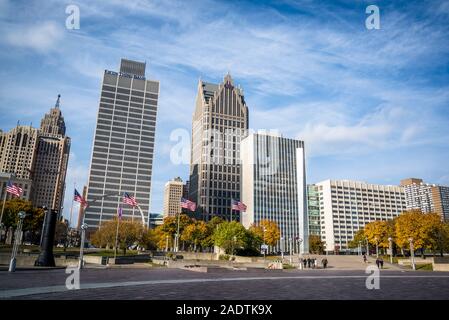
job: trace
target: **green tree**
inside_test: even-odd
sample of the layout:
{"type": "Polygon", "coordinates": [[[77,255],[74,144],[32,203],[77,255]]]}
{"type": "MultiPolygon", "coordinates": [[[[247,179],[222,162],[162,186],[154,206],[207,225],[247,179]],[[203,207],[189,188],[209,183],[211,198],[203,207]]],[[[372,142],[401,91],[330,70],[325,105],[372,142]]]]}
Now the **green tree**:
{"type": "Polygon", "coordinates": [[[309,248],[310,252],[316,254],[320,254],[324,253],[324,251],[325,243],[321,240],[320,236],[316,235],[310,235],[309,238],[309,248]]]}
{"type": "Polygon", "coordinates": [[[219,225],[225,221],[221,218],[216,216],[207,222],[206,229],[207,227],[206,233],[204,237],[201,242],[201,246],[204,248],[208,248],[206,247],[212,248],[214,245],[213,235],[219,225]]]}
{"type": "Polygon", "coordinates": [[[248,246],[248,240],[250,240],[251,236],[247,230],[238,222],[234,221],[228,222],[227,221],[218,225],[218,226],[213,235],[214,244],[219,247],[225,250],[226,254],[233,254],[234,250],[240,248],[244,248],[248,246]]]}
{"type": "Polygon", "coordinates": [[[357,248],[361,242],[362,246],[363,246],[365,242],[365,231],[362,227],[362,229],[359,229],[354,235],[353,239],[348,243],[348,247],[351,248],[357,248]]]}

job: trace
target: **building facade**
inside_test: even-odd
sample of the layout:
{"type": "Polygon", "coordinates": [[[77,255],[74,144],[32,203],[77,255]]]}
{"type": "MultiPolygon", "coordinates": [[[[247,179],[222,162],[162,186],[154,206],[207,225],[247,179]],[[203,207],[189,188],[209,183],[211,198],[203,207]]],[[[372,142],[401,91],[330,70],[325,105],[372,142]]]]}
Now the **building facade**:
{"type": "Polygon", "coordinates": [[[0,201],[4,200],[6,195],[6,200],[9,200],[13,198],[16,198],[16,196],[6,192],[6,189],[8,181],[11,180],[12,182],[18,186],[23,190],[22,194],[20,198],[24,200],[30,200],[30,198],[32,187],[32,180],[30,179],[15,178],[10,175],[12,174],[6,173],[0,173],[0,184],[1,188],[0,193],[0,201]]]}
{"type": "Polygon", "coordinates": [[[321,238],[325,243],[326,251],[331,252],[346,252],[357,251],[357,249],[349,249],[348,244],[353,238],[357,231],[363,228],[366,224],[377,220],[384,221],[393,219],[406,210],[406,205],[404,188],[400,186],[395,186],[371,184],[363,182],[344,180],[326,180],[315,184],[319,193],[321,234],[321,238]]]}
{"type": "Polygon", "coordinates": [[[3,173],[13,174],[15,178],[22,179],[31,179],[36,157],[36,147],[38,143],[39,130],[30,126],[22,126],[18,125],[8,132],[0,132],[0,172],[3,173]]]}
{"type": "Polygon", "coordinates": [[[207,221],[214,216],[218,216],[226,220],[240,220],[239,213],[231,209],[231,199],[240,199],[240,141],[247,135],[248,123],[248,109],[246,105],[242,89],[234,86],[233,80],[228,73],[221,84],[213,84],[199,80],[195,109],[192,122],[192,141],[190,174],[189,199],[197,204],[197,217],[207,221]]]}
{"type": "Polygon", "coordinates": [[[60,106],[60,95],[58,95],[56,105],[42,118],[40,129],[18,125],[9,132],[0,134],[0,172],[10,176],[13,182],[24,188],[23,198],[32,201],[33,205],[39,207],[45,206],[60,214],[63,202],[67,169],[70,147],[70,138],[66,136],[66,129],[60,106]]]}
{"type": "Polygon", "coordinates": [[[33,183],[33,190],[32,201],[34,205],[40,207],[44,206],[61,214],[61,208],[63,204],[65,189],[65,182],[68,164],[70,149],[70,138],[66,136],[66,129],[65,122],[60,109],[60,95],[58,95],[57,101],[54,107],[44,117],[41,121],[41,123],[36,151],[35,163],[32,177],[33,183]]]}
{"type": "Polygon", "coordinates": [[[307,204],[308,208],[307,210],[308,216],[309,234],[312,235],[321,236],[320,217],[320,208],[319,191],[317,185],[307,185],[307,204]]]}
{"type": "Polygon", "coordinates": [[[309,232],[307,210],[307,200],[304,141],[290,139],[277,135],[263,133],[251,134],[241,141],[242,178],[241,189],[243,202],[247,207],[247,211],[242,214],[242,224],[247,228],[265,219],[275,221],[279,226],[281,233],[281,240],[275,251],[281,250],[297,252],[299,243],[301,253],[309,253],[309,232]]]}
{"type": "Polygon", "coordinates": [[[147,80],[145,76],[146,63],[122,59],[119,72],[105,70],[103,79],[92,153],[87,193],[87,200],[90,205],[85,211],[84,221],[91,228],[97,228],[102,221],[111,219],[117,215],[118,207],[123,206],[123,218],[141,219],[139,209],[122,204],[122,199],[125,192],[136,198],[137,202],[144,213],[145,223],[149,224],[149,214],[154,146],[159,88],[159,81],[147,80]]]}
{"type": "Polygon", "coordinates": [[[403,186],[405,191],[407,210],[418,209],[425,213],[435,212],[439,214],[443,221],[449,221],[449,186],[441,186],[433,184],[424,183],[422,179],[412,178],[407,179],[401,180],[401,186],[403,186]]]}
{"type": "Polygon", "coordinates": [[[181,199],[183,195],[183,190],[184,186],[183,182],[181,178],[178,177],[168,182],[165,185],[164,195],[163,214],[164,217],[171,216],[175,216],[181,212],[181,199]]]}

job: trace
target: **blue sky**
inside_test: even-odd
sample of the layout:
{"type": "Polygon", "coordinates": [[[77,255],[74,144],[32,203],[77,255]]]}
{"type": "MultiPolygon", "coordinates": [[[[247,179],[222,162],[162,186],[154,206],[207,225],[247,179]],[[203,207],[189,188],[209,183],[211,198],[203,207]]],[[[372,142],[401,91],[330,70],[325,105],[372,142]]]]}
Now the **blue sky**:
{"type": "Polygon", "coordinates": [[[147,77],[161,82],[152,191],[152,212],[162,212],[163,187],[166,181],[178,175],[185,179],[188,175],[188,165],[175,165],[170,162],[170,150],[176,144],[169,139],[171,131],[180,128],[190,131],[198,78],[218,83],[229,70],[237,84],[242,84],[250,111],[250,128],[279,129],[285,136],[303,139],[306,143],[308,183],[329,179],[351,179],[384,184],[398,184],[401,178],[420,177],[429,182],[449,185],[449,1],[278,1],[274,2],[158,1],[18,1],[0,0],[0,128],[9,131],[17,122],[39,124],[41,118],[54,104],[57,94],[62,94],[61,107],[72,142],[64,212],[68,215],[73,183],[80,189],[87,181],[103,69],[117,70],[122,57],[147,62],[147,77]],[[81,29],[67,31],[65,9],[68,4],[79,5],[81,29]],[[380,7],[380,30],[365,29],[366,7],[372,4],[380,7]]]}

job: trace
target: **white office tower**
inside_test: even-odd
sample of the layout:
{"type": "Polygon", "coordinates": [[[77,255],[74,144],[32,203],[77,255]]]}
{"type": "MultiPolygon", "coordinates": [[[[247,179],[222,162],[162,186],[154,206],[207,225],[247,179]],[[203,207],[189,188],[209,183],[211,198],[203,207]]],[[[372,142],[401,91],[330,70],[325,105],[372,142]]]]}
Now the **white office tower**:
{"type": "Polygon", "coordinates": [[[279,135],[260,132],[251,134],[241,141],[240,151],[242,164],[242,178],[241,187],[242,201],[247,207],[247,211],[242,214],[242,224],[248,228],[253,224],[257,224],[262,220],[271,220],[277,223],[281,232],[281,240],[275,250],[280,250],[298,252],[298,244],[301,254],[309,252],[306,185],[304,141],[285,138],[279,135]]]}

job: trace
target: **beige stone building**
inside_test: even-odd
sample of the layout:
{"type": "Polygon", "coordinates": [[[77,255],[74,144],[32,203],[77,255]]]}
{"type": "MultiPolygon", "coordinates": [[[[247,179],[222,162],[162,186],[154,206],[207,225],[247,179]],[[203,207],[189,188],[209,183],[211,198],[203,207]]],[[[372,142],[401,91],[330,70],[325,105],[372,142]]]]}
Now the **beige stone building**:
{"type": "MultiPolygon", "coordinates": [[[[12,181],[25,189],[23,197],[32,201],[34,206],[45,206],[59,213],[63,202],[65,183],[70,147],[70,138],[65,135],[66,126],[59,106],[60,95],[55,105],[42,119],[40,129],[18,125],[7,133],[0,132],[0,173],[12,176],[12,181]]],[[[5,185],[6,176],[2,180],[3,192],[5,185]]]]}
{"type": "Polygon", "coordinates": [[[37,147],[34,169],[32,178],[33,182],[33,190],[32,201],[35,206],[45,206],[60,213],[62,207],[65,188],[65,181],[67,170],[70,148],[70,138],[65,135],[66,128],[64,119],[61,111],[59,107],[60,99],[59,94],[57,101],[54,107],[44,117],[41,122],[37,147]]]}
{"type": "Polygon", "coordinates": [[[164,197],[163,214],[164,217],[170,216],[174,216],[181,212],[181,200],[183,193],[184,186],[183,182],[181,178],[178,177],[168,182],[165,185],[164,197]]]}

